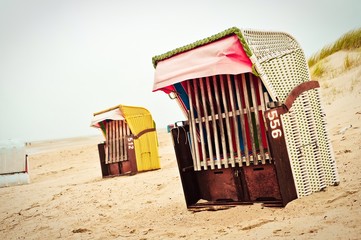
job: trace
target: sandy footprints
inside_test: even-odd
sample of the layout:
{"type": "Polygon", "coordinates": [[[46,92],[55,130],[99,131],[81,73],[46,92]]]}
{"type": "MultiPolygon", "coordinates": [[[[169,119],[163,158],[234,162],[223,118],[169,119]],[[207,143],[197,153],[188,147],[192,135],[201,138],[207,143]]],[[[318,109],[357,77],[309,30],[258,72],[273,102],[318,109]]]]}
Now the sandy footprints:
{"type": "Polygon", "coordinates": [[[105,210],[108,210],[112,208],[112,205],[108,203],[104,203],[106,204],[101,204],[97,205],[97,208],[105,210]]]}
{"type": "Polygon", "coordinates": [[[59,193],[53,195],[52,199],[50,200],[52,201],[56,200],[61,197],[66,193],[70,191],[70,188],[66,188],[64,191],[60,191],[59,193]]]}
{"type": "Polygon", "coordinates": [[[258,219],[252,220],[248,222],[241,224],[240,229],[244,231],[249,230],[260,227],[271,222],[275,221],[275,219],[271,219],[261,218],[262,219],[258,219]]]}
{"type": "MultiPolygon", "coordinates": [[[[49,178],[52,178],[64,176],[64,174],[69,172],[73,170],[74,172],[75,168],[73,167],[67,167],[62,169],[52,170],[50,171],[45,169],[48,169],[46,168],[41,168],[44,166],[40,164],[36,170],[31,172],[31,181],[32,183],[39,182],[46,180],[49,178]]],[[[55,167],[54,169],[56,169],[55,167]]]]}
{"type": "Polygon", "coordinates": [[[159,191],[165,188],[165,184],[161,183],[157,183],[159,184],[156,184],[156,190],[159,191]]]}
{"type": "Polygon", "coordinates": [[[359,190],[358,190],[352,189],[354,190],[347,190],[343,192],[336,193],[334,197],[327,200],[328,205],[329,204],[335,202],[344,198],[350,197],[351,196],[359,192],[359,190]]]}
{"type": "Polygon", "coordinates": [[[18,218],[16,217],[21,216],[25,218],[28,218],[34,215],[31,213],[38,210],[35,209],[41,205],[38,203],[34,203],[29,207],[25,209],[21,209],[20,211],[13,213],[6,213],[7,216],[3,219],[1,220],[5,221],[9,219],[18,218]]]}
{"type": "MultiPolygon", "coordinates": [[[[1,219],[1,223],[0,226],[8,226],[7,227],[7,229],[14,229],[22,224],[27,221],[31,220],[35,218],[43,217],[40,211],[39,210],[41,205],[38,203],[33,203],[32,205],[24,209],[20,209],[19,211],[11,213],[6,213],[6,214],[5,218],[1,219]]],[[[1,228],[3,227],[0,227],[0,230],[5,230],[1,228]]]]}

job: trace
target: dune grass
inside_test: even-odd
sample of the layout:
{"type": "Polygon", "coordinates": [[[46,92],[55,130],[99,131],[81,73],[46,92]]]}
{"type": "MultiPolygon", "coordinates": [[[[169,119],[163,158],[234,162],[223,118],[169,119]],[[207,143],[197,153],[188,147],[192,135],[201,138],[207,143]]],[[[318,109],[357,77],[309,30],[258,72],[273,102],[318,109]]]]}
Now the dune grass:
{"type": "Polygon", "coordinates": [[[316,64],[315,65],[312,72],[312,76],[317,78],[322,76],[324,74],[325,70],[325,69],[324,65],[320,62],[319,62],[316,64]]]}
{"type": "Polygon", "coordinates": [[[343,50],[350,50],[357,49],[361,47],[361,28],[359,28],[350,31],[343,35],[337,40],[333,43],[324,47],[318,52],[314,54],[308,59],[308,63],[309,67],[311,67],[315,65],[321,60],[329,56],[338,51],[343,50]]]}

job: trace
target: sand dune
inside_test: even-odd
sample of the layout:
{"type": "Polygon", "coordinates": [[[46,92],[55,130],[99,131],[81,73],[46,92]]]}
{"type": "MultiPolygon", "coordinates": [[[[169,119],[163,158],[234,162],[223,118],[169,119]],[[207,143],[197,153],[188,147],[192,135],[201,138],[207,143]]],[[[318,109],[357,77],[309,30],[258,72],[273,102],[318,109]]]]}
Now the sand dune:
{"type": "MultiPolygon", "coordinates": [[[[346,72],[336,71],[342,67],[334,63],[335,69],[332,76],[325,76],[320,79],[322,96],[327,117],[328,125],[341,182],[339,186],[328,187],[323,191],[292,201],[284,208],[266,208],[259,204],[239,206],[224,210],[192,212],[187,211],[170,135],[164,130],[158,130],[161,169],[134,175],[102,179],[97,148],[97,143],[101,141],[102,136],[33,143],[28,147],[31,184],[0,188],[0,239],[172,239],[361,239],[361,163],[359,155],[361,151],[361,67],[355,67],[346,72]]],[[[329,62],[333,61],[332,57],[339,61],[343,54],[330,57],[329,62]]]]}

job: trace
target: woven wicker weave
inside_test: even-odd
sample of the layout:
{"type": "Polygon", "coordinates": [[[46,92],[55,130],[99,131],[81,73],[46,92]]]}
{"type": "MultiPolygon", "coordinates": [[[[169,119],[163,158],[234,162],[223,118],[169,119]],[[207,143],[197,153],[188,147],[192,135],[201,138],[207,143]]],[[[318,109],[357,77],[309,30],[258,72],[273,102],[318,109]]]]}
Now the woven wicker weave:
{"type": "MultiPolygon", "coordinates": [[[[287,147],[291,161],[298,196],[304,196],[324,188],[328,185],[338,184],[339,180],[331,144],[326,128],[325,115],[323,111],[318,89],[314,89],[305,92],[299,96],[288,113],[282,115],[282,119],[283,123],[287,147]]],[[[245,30],[241,30],[244,37],[252,54],[250,58],[261,79],[266,86],[273,100],[284,102],[291,90],[302,83],[310,80],[310,75],[305,56],[298,43],[288,34],[280,32],[268,32],[245,30]]]]}

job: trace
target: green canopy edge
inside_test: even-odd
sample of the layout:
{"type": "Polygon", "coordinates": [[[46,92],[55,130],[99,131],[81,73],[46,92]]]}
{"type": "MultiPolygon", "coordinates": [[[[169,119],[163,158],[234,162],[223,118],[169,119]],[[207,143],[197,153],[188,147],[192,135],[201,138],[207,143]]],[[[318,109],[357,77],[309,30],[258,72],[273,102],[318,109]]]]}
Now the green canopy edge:
{"type": "Polygon", "coordinates": [[[178,54],[186,52],[196,48],[210,43],[216,41],[234,34],[238,36],[238,38],[242,45],[248,57],[251,57],[252,53],[242,34],[240,29],[236,27],[232,27],[221,32],[206,38],[197,41],[187,45],[175,49],[167,52],[163,54],[155,56],[152,58],[153,66],[155,69],[158,63],[158,62],[172,57],[178,54]]]}

